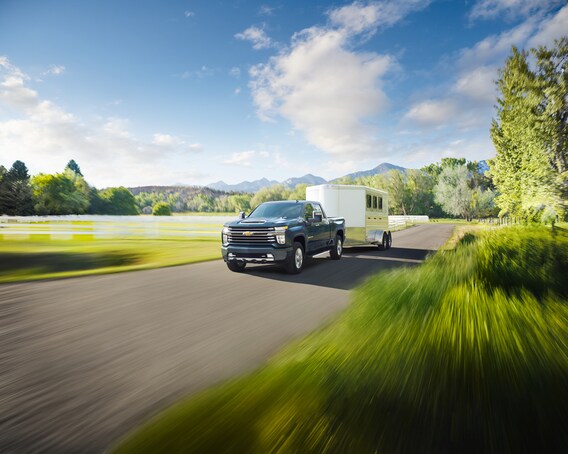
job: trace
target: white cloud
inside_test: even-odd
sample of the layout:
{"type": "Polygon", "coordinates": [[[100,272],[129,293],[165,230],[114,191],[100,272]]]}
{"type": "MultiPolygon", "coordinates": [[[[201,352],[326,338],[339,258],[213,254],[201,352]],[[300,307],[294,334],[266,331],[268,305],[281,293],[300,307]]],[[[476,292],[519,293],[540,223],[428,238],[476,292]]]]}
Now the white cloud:
{"type": "Polygon", "coordinates": [[[328,13],[330,20],[333,25],[350,33],[355,34],[366,32],[373,32],[380,28],[384,28],[392,26],[404,17],[412,12],[422,9],[430,4],[432,0],[404,0],[400,1],[365,2],[357,1],[349,5],[334,9],[328,13]]]}
{"type": "Polygon", "coordinates": [[[235,87],[234,94],[236,95],[240,94],[241,90],[240,86],[239,88],[238,86],[236,89],[235,87]]]}
{"type": "Polygon", "coordinates": [[[254,49],[257,50],[266,49],[272,46],[272,42],[270,38],[265,33],[264,29],[252,26],[242,32],[234,35],[236,39],[250,41],[252,44],[254,49]]]}
{"type": "Polygon", "coordinates": [[[236,78],[239,78],[241,74],[241,71],[239,67],[232,67],[229,71],[229,75],[236,78]]]}
{"type": "Polygon", "coordinates": [[[262,5],[259,7],[258,14],[261,15],[267,16],[271,16],[273,15],[276,8],[275,7],[271,7],[267,5],[262,5]]]}
{"type": "Polygon", "coordinates": [[[527,17],[539,13],[545,13],[553,9],[564,2],[561,0],[478,0],[473,7],[469,16],[471,20],[486,19],[493,19],[505,16],[509,18],[522,17],[527,17]]]}
{"type": "Polygon", "coordinates": [[[446,99],[444,100],[427,100],[413,105],[405,115],[404,119],[426,126],[441,126],[446,124],[458,113],[458,107],[451,99],[446,99]]]}
{"type": "Polygon", "coordinates": [[[381,87],[381,78],[396,64],[391,56],[353,50],[355,40],[369,35],[379,28],[391,26],[412,11],[425,7],[430,1],[414,1],[371,3],[357,2],[328,12],[330,23],[326,26],[315,26],[301,31],[293,35],[290,46],[284,49],[266,63],[254,66],[250,71],[251,80],[250,85],[259,118],[265,121],[273,121],[275,117],[281,116],[289,120],[294,128],[304,133],[309,143],[321,150],[333,154],[349,153],[359,159],[377,149],[377,129],[369,124],[369,119],[383,110],[389,102],[381,87]]]}
{"type": "Polygon", "coordinates": [[[42,73],[42,75],[60,75],[64,73],[66,71],[66,67],[62,65],[51,65],[49,69],[42,73]]]}
{"type": "Polygon", "coordinates": [[[252,159],[257,153],[253,150],[248,150],[250,151],[238,152],[232,153],[231,157],[227,159],[222,161],[222,163],[230,165],[235,165],[248,167],[252,167],[252,159]]]}
{"type": "Polygon", "coordinates": [[[464,71],[459,77],[453,87],[453,91],[466,96],[475,101],[482,103],[489,103],[495,101],[497,93],[495,81],[498,77],[498,70],[493,67],[481,66],[470,71],[464,71]]]}
{"type": "Polygon", "coordinates": [[[195,16],[195,12],[194,12],[187,10],[184,13],[184,15],[186,18],[190,18],[195,16]]]}
{"type": "Polygon", "coordinates": [[[527,48],[534,48],[542,45],[551,47],[554,43],[555,40],[568,35],[568,5],[560,10],[557,14],[541,22],[535,35],[531,37],[527,44],[527,48]]]}
{"type": "Polygon", "coordinates": [[[179,145],[185,143],[180,138],[167,134],[156,133],[153,136],[152,144],[153,143],[157,145],[172,146],[179,145]]]}
{"type": "Polygon", "coordinates": [[[169,147],[139,140],[130,133],[128,120],[121,118],[108,118],[88,126],[56,104],[48,100],[41,99],[36,91],[25,86],[30,77],[11,64],[6,57],[0,57],[0,108],[10,108],[18,118],[0,119],[0,147],[2,151],[2,164],[6,165],[18,159],[26,162],[32,173],[61,171],[70,158],[78,161],[89,182],[100,187],[115,185],[163,184],[197,178],[198,174],[193,170],[189,151],[201,150],[200,144],[172,144],[177,140],[166,134],[159,134],[153,137],[159,142],[171,142],[169,147]]]}

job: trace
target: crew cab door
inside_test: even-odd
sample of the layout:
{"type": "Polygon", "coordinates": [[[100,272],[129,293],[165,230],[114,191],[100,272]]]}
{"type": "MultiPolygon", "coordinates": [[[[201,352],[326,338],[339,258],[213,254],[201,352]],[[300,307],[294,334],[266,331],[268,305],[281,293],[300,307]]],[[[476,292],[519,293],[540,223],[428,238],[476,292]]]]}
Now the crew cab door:
{"type": "Polygon", "coordinates": [[[324,248],[329,237],[329,222],[323,216],[323,212],[319,204],[306,203],[304,210],[304,218],[306,219],[307,225],[308,244],[307,249],[311,252],[324,248]],[[314,214],[320,214],[322,217],[321,221],[314,220],[314,214]]]}

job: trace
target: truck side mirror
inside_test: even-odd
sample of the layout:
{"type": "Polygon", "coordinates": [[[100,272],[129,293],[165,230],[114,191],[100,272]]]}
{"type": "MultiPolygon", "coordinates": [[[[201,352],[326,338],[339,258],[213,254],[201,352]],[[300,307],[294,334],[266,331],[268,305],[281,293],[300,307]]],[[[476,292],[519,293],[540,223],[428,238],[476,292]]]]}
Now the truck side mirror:
{"type": "Polygon", "coordinates": [[[242,211],[239,213],[239,219],[244,219],[245,217],[245,213],[246,212],[242,211]]]}
{"type": "Polygon", "coordinates": [[[313,216],[312,221],[315,222],[321,222],[322,220],[322,214],[320,213],[314,213],[313,216]]]}

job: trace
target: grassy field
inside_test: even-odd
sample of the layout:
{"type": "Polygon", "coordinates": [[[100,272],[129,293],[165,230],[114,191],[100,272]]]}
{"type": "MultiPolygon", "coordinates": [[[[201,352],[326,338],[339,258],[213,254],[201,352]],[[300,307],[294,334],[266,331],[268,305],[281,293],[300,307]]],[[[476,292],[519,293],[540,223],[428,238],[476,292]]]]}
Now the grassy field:
{"type": "Polygon", "coordinates": [[[221,258],[219,237],[201,237],[169,239],[137,238],[107,239],[77,238],[66,240],[41,239],[41,235],[36,235],[34,240],[0,240],[0,283],[55,278],[138,270],[185,264],[221,258]]]}
{"type": "Polygon", "coordinates": [[[383,272],[355,291],[353,304],[336,321],[291,346],[255,373],[232,381],[176,405],[142,427],[115,450],[119,453],[229,452],[470,453],[555,453],[566,452],[568,436],[568,237],[563,230],[554,234],[546,228],[513,227],[464,233],[455,250],[439,252],[420,267],[383,272]]]}

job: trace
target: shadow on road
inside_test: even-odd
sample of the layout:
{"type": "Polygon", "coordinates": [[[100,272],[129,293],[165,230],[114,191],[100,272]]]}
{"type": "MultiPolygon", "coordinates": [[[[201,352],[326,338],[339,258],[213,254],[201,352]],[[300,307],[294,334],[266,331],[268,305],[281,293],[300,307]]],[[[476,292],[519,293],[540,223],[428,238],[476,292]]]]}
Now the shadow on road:
{"type": "Polygon", "coordinates": [[[345,249],[342,259],[338,261],[332,261],[327,253],[314,258],[307,258],[303,272],[298,275],[288,275],[282,268],[265,265],[249,265],[245,272],[250,275],[256,276],[261,278],[347,290],[351,290],[373,275],[380,271],[405,266],[410,266],[418,264],[434,251],[425,249],[393,248],[387,251],[381,251],[374,247],[358,247],[345,249]]]}

